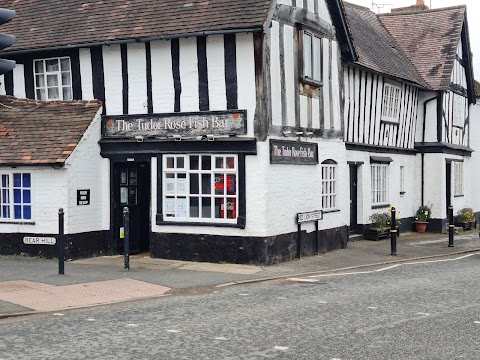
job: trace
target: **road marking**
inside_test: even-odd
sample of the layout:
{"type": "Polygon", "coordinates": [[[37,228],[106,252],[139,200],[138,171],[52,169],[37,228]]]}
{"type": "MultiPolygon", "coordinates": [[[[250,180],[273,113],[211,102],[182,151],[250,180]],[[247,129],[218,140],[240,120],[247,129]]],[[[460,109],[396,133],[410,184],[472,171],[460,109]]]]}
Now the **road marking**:
{"type": "Polygon", "coordinates": [[[319,304],[328,304],[328,302],[324,301],[318,301],[319,304]]]}
{"type": "Polygon", "coordinates": [[[245,293],[241,293],[238,295],[243,296],[249,296],[249,294],[245,293]]]}
{"type": "Polygon", "coordinates": [[[287,298],[285,297],[277,297],[277,299],[283,300],[287,300],[287,298]]]}
{"type": "Polygon", "coordinates": [[[85,320],[88,321],[92,322],[96,321],[96,320],[92,318],[89,318],[85,320]]]}
{"type": "Polygon", "coordinates": [[[418,312],[417,315],[421,315],[430,316],[430,313],[418,312]]]}
{"type": "Polygon", "coordinates": [[[215,340],[222,340],[224,341],[229,340],[227,338],[223,337],[215,337],[215,340]]]}
{"type": "Polygon", "coordinates": [[[468,254],[457,258],[451,259],[443,259],[426,261],[422,261],[405,263],[404,265],[410,265],[425,264],[439,262],[444,262],[460,260],[476,255],[477,254],[468,254]]]}
{"type": "Polygon", "coordinates": [[[274,349],[282,351],[286,351],[289,350],[289,347],[279,346],[275,346],[274,349]]]}
{"type": "Polygon", "coordinates": [[[64,314],[62,313],[54,313],[53,316],[64,316],[64,314]]]}
{"type": "Polygon", "coordinates": [[[182,331],[178,330],[166,330],[167,332],[172,333],[179,333],[182,331]]]}
{"type": "Polygon", "coordinates": [[[475,324],[480,324],[480,321],[474,321],[475,324]]]}
{"type": "Polygon", "coordinates": [[[377,307],[369,306],[371,307],[367,307],[367,309],[370,309],[375,310],[379,308],[377,307]]]}
{"type": "Polygon", "coordinates": [[[299,278],[290,278],[286,279],[289,281],[304,282],[311,283],[318,282],[318,280],[311,279],[299,278]]]}
{"type": "Polygon", "coordinates": [[[128,324],[125,326],[130,327],[138,327],[138,325],[134,324],[128,324]]]}

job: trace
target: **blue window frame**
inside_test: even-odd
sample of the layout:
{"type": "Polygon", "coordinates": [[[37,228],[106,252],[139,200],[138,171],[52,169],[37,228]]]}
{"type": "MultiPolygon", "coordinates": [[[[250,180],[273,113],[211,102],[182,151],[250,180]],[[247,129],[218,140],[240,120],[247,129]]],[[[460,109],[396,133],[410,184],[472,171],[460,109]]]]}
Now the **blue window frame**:
{"type": "Polygon", "coordinates": [[[0,219],[13,220],[32,220],[32,188],[31,173],[12,173],[10,174],[0,174],[1,178],[0,187],[0,219]]]}

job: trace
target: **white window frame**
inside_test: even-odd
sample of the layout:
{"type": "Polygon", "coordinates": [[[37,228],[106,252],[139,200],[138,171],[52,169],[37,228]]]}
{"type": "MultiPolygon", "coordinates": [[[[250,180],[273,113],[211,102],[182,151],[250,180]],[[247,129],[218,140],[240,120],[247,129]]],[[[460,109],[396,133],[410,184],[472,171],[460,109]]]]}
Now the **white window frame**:
{"type": "Polygon", "coordinates": [[[382,121],[392,122],[395,123],[399,123],[400,108],[401,104],[400,105],[402,89],[400,86],[389,83],[385,83],[384,85],[382,105],[382,121]]]}
{"type": "Polygon", "coordinates": [[[464,128],[465,116],[465,105],[466,99],[463,97],[459,95],[455,94],[453,94],[453,126],[464,128]]]}
{"type": "Polygon", "coordinates": [[[322,210],[337,210],[337,188],[338,168],[337,164],[330,163],[332,164],[322,164],[321,168],[322,174],[322,210]]]}
{"type": "Polygon", "coordinates": [[[371,193],[372,205],[388,205],[388,164],[380,163],[372,163],[371,166],[371,193]]]}
{"type": "Polygon", "coordinates": [[[164,154],[162,161],[162,207],[163,221],[173,222],[204,223],[236,224],[239,216],[239,168],[238,155],[232,154],[209,154],[199,153],[197,154],[164,154]],[[198,217],[193,215],[190,203],[191,198],[199,198],[198,217]],[[205,217],[202,209],[203,199],[210,199],[210,214],[205,217]],[[192,176],[198,176],[198,193],[191,193],[191,180],[192,176]],[[203,176],[210,177],[210,184],[207,193],[202,194],[203,176]],[[223,178],[223,194],[216,193],[215,185],[222,185],[217,180],[216,174],[223,178]],[[193,157],[199,157],[199,169],[190,169],[190,164],[193,157]],[[210,169],[201,169],[203,157],[210,157],[210,169]],[[228,194],[228,179],[234,176],[233,194],[228,194]],[[221,201],[219,213],[223,217],[216,217],[216,200],[221,201]],[[222,161],[223,167],[217,167],[217,161],[222,161]],[[174,168],[170,167],[171,158],[174,162],[174,168]],[[229,166],[233,158],[233,168],[229,166]],[[177,179],[185,179],[181,183],[177,179]],[[179,192],[179,185],[182,188],[179,192]],[[231,218],[227,217],[233,214],[231,218]]]}
{"type": "Polygon", "coordinates": [[[0,174],[0,222],[33,222],[33,177],[31,172],[25,171],[2,171],[0,174]],[[21,178],[21,186],[15,186],[14,179],[15,174],[19,174],[21,178]],[[28,174],[30,178],[30,186],[24,186],[23,174],[28,174]],[[20,192],[20,201],[15,203],[15,192],[20,192]],[[27,207],[30,209],[30,217],[25,219],[25,211],[27,207]],[[29,191],[30,202],[26,202],[25,199],[26,191],[29,191]],[[18,208],[21,214],[20,217],[15,218],[15,212],[18,208]],[[8,179],[8,181],[4,181],[4,179],[8,179]]]}
{"type": "Polygon", "coordinates": [[[38,100],[54,101],[52,100],[72,100],[73,98],[72,78],[71,61],[70,57],[52,57],[54,58],[39,59],[35,59],[33,63],[35,91],[35,98],[38,100]],[[52,71],[47,71],[46,62],[56,60],[58,64],[58,70],[52,71]],[[54,97],[49,94],[49,89],[57,89],[58,93],[58,97],[54,97]],[[48,85],[48,78],[56,78],[56,85],[48,85]],[[68,69],[62,69],[62,60],[68,60],[68,69]],[[37,64],[42,67],[42,72],[37,72],[37,64]],[[43,86],[39,82],[43,77],[43,86]],[[40,95],[43,90],[44,98],[40,95]],[[62,75],[66,75],[65,82],[62,75]]]}
{"type": "Polygon", "coordinates": [[[307,30],[303,30],[301,33],[302,39],[302,61],[303,67],[302,76],[304,80],[312,81],[316,83],[321,84],[323,80],[323,37],[311,31],[307,30]]]}
{"type": "Polygon", "coordinates": [[[464,183],[463,178],[463,162],[461,162],[455,161],[454,163],[453,161],[454,173],[454,196],[462,196],[464,195],[464,191],[463,184],[464,183]]]}

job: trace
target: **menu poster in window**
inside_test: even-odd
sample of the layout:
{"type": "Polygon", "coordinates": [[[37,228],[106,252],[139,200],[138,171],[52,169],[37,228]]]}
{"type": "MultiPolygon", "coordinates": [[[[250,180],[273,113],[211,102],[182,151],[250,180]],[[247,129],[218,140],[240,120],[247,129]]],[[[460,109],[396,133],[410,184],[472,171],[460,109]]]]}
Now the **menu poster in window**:
{"type": "Polygon", "coordinates": [[[187,216],[187,199],[185,198],[177,198],[177,202],[176,213],[177,217],[182,218],[188,217],[187,216]]]}
{"type": "Polygon", "coordinates": [[[165,215],[170,217],[175,216],[175,198],[166,198],[165,201],[165,215]]]}
{"type": "Polygon", "coordinates": [[[168,194],[174,194],[175,192],[175,179],[173,178],[166,178],[165,181],[165,193],[168,194]]]}
{"type": "Polygon", "coordinates": [[[187,179],[185,178],[178,178],[177,181],[177,193],[180,194],[186,194],[187,192],[187,179]]]}
{"type": "Polygon", "coordinates": [[[121,187],[120,190],[120,203],[123,204],[127,204],[128,202],[128,188],[126,187],[121,187]]]}

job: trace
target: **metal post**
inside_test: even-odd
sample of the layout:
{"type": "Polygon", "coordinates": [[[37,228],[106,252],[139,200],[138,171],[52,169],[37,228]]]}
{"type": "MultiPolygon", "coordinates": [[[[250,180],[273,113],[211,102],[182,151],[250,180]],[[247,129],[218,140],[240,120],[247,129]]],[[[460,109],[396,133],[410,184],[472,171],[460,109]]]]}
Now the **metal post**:
{"type": "Polygon", "coordinates": [[[129,270],[129,211],[128,207],[124,207],[123,212],[124,233],[124,270],[129,270]]]}
{"type": "Polygon", "coordinates": [[[301,251],[302,241],[301,228],[301,224],[298,224],[297,235],[297,258],[300,259],[301,259],[301,251]]]}
{"type": "Polygon", "coordinates": [[[454,247],[454,230],[455,224],[454,226],[453,209],[454,209],[452,205],[450,205],[448,209],[449,217],[449,242],[448,247],[454,247]]]}
{"type": "Polygon", "coordinates": [[[59,275],[64,275],[64,212],[63,208],[60,208],[58,212],[59,220],[59,226],[58,247],[58,251],[59,271],[59,275]]]}
{"type": "Polygon", "coordinates": [[[316,247],[316,254],[319,255],[319,223],[317,219],[315,222],[315,231],[316,247]]]}
{"type": "Polygon", "coordinates": [[[397,254],[397,238],[396,219],[396,210],[393,206],[391,212],[391,228],[390,232],[391,236],[391,256],[396,256],[397,254]]]}

